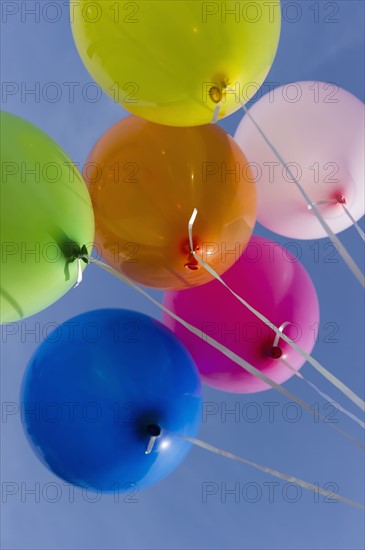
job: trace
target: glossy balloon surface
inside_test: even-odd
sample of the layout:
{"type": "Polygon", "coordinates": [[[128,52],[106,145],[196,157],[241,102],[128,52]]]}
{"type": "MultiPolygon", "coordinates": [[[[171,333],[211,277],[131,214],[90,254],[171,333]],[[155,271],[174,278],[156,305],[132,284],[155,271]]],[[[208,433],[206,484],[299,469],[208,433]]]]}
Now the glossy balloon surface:
{"type": "MultiPolygon", "coordinates": [[[[283,327],[284,332],[309,354],[313,348],[318,330],[319,316],[319,308],[315,288],[308,274],[302,265],[288,250],[269,240],[254,236],[246,248],[244,254],[234,266],[222,276],[224,281],[241,297],[278,327],[286,323],[291,323],[283,327]]],[[[280,348],[282,354],[277,357],[273,349],[275,341],[275,333],[238,301],[217,280],[201,287],[182,292],[166,292],[164,298],[164,305],[176,314],[233,351],[274,381],[281,384],[293,376],[293,372],[282,363],[281,359],[285,360],[297,371],[303,364],[305,359],[280,338],[276,346],[280,348]]],[[[245,370],[183,327],[165,313],[163,320],[176,334],[186,346],[194,358],[204,382],[220,390],[241,393],[251,393],[271,388],[267,384],[245,370]]]]}
{"type": "Polygon", "coordinates": [[[92,250],[94,235],[94,218],[90,198],[83,179],[65,152],[45,133],[30,123],[14,115],[1,112],[1,161],[2,165],[1,196],[1,322],[6,323],[20,320],[36,313],[51,305],[76,284],[78,263],[74,259],[84,244],[88,253],[92,250]]]}
{"type": "MultiPolygon", "coordinates": [[[[333,84],[309,81],[290,84],[276,89],[263,97],[250,108],[250,113],[283,158],[285,162],[333,231],[338,234],[353,224],[341,205],[342,200],[356,222],[365,214],[365,165],[364,104],[353,95],[333,84]]],[[[235,138],[248,158],[257,181],[258,205],[258,221],[272,231],[291,238],[304,239],[315,239],[327,237],[326,232],[291,179],[287,169],[282,167],[275,155],[259,133],[250,118],[245,115],[236,132],[235,138]]]]}
{"type": "Polygon", "coordinates": [[[142,314],[126,310],[106,309],[85,313],[69,320],[57,328],[38,348],[29,365],[24,379],[21,399],[25,416],[24,427],[35,452],[45,465],[67,482],[94,490],[110,492],[138,490],[159,480],[169,474],[184,458],[190,447],[188,443],[174,434],[195,435],[199,425],[201,397],[199,376],[191,357],[174,335],[159,322],[142,314]],[[150,440],[149,426],[158,426],[162,431],[149,454],[145,454],[150,440]]]}
{"type": "Polygon", "coordinates": [[[250,237],[255,222],[256,206],[255,183],[245,156],[232,138],[220,127],[213,125],[191,128],[175,128],[159,125],[132,116],[121,120],[103,135],[92,150],[83,170],[89,187],[95,214],[97,250],[110,265],[137,282],[150,287],[165,289],[180,289],[206,283],[212,279],[211,275],[195,264],[190,254],[188,226],[194,207],[199,211],[193,231],[195,250],[219,273],[223,273],[237,260],[250,237]]]}
{"type": "Polygon", "coordinates": [[[247,0],[218,2],[167,0],[137,0],[133,2],[122,0],[104,0],[100,2],[81,1],[70,3],[70,16],[73,34],[81,59],[92,76],[106,93],[132,113],[157,123],[175,126],[194,126],[210,123],[213,118],[216,105],[221,100],[220,118],[237,110],[254,95],[264,80],[272,64],[276,51],[280,33],[281,13],[279,0],[268,2],[252,2],[247,0]]]}

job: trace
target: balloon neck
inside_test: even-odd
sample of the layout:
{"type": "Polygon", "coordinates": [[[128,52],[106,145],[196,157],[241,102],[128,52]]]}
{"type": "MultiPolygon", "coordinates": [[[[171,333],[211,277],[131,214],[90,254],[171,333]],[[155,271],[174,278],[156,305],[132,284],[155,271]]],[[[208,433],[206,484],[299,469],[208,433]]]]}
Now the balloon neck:
{"type": "Polygon", "coordinates": [[[79,259],[83,261],[84,263],[88,264],[90,260],[89,259],[88,253],[86,245],[82,245],[81,248],[79,245],[75,245],[68,259],[69,263],[79,259]]]}
{"type": "Polygon", "coordinates": [[[346,199],[344,195],[340,194],[334,194],[332,198],[328,199],[324,199],[322,200],[316,201],[308,205],[308,210],[312,210],[313,206],[331,205],[345,205],[346,203],[346,199]]]}
{"type": "MultiPolygon", "coordinates": [[[[194,271],[198,270],[200,267],[198,260],[194,257],[194,255],[191,250],[189,240],[186,240],[183,245],[183,251],[188,254],[187,255],[187,259],[184,265],[185,268],[194,271]]],[[[195,253],[200,250],[199,246],[194,246],[194,253],[195,253]]]]}
{"type": "Polygon", "coordinates": [[[147,429],[148,434],[152,437],[158,438],[161,434],[161,427],[156,424],[148,424],[147,429]]]}
{"type": "Polygon", "coordinates": [[[282,355],[282,353],[283,353],[281,348],[277,346],[273,346],[271,349],[270,354],[271,357],[275,359],[279,359],[282,355]]]}
{"type": "Polygon", "coordinates": [[[88,251],[86,245],[81,246],[76,243],[72,243],[71,249],[63,250],[66,257],[65,268],[64,267],[65,278],[66,282],[70,279],[69,264],[73,263],[76,259],[78,262],[78,275],[77,286],[81,282],[82,276],[81,261],[87,264],[90,262],[88,251]]]}
{"type": "Polygon", "coordinates": [[[218,85],[212,86],[209,90],[209,95],[212,101],[216,104],[217,104],[221,103],[224,98],[226,97],[227,83],[228,82],[222,82],[221,86],[216,86],[218,85]]]}
{"type": "Polygon", "coordinates": [[[188,256],[187,261],[184,265],[185,268],[191,270],[191,271],[195,271],[199,269],[200,267],[199,263],[196,259],[192,253],[191,252],[188,256]]]}
{"type": "Polygon", "coordinates": [[[150,454],[152,451],[155,444],[156,440],[161,434],[161,427],[156,424],[148,424],[147,427],[147,433],[148,433],[150,437],[146,450],[145,449],[145,454],[150,454]]]}

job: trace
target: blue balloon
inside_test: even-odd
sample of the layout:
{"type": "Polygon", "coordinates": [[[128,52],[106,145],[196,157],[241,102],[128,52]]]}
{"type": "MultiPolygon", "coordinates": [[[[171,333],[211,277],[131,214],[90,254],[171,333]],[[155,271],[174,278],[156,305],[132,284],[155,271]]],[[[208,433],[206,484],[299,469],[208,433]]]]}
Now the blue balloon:
{"type": "Polygon", "coordinates": [[[173,333],[158,321],[137,312],[115,309],[104,309],[90,312],[74,317],[54,330],[38,348],[27,369],[23,383],[21,400],[25,430],[36,454],[49,469],[67,482],[96,491],[121,492],[137,490],[157,482],[174,470],[187,454],[191,444],[174,434],[181,434],[194,437],[199,427],[201,406],[201,387],[198,372],[189,354],[173,333]],[[146,454],[150,442],[152,450],[146,454]]]}

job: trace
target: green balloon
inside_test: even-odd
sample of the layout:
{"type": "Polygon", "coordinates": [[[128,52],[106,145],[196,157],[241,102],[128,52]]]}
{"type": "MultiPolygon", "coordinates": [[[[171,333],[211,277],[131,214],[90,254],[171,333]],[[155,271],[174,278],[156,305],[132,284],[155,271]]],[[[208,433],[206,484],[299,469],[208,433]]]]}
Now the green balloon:
{"type": "Polygon", "coordinates": [[[28,122],[12,114],[1,112],[1,258],[0,317],[1,323],[14,322],[34,314],[51,305],[73,287],[77,281],[79,257],[91,253],[94,234],[94,220],[91,202],[86,186],[81,176],[67,155],[47,134],[28,122]]]}

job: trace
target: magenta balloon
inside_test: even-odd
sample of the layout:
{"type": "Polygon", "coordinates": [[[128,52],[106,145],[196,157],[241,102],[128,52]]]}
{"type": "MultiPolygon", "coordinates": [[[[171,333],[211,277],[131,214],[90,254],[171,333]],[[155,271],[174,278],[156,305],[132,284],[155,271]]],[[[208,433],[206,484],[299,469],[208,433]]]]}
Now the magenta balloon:
{"type": "MultiPolygon", "coordinates": [[[[254,235],[240,258],[222,277],[231,288],[278,327],[287,322],[293,323],[284,328],[285,334],[297,342],[300,347],[309,353],[313,349],[317,334],[319,321],[319,307],[315,288],[308,274],[300,262],[285,249],[276,243],[254,235]]],[[[278,359],[271,356],[276,334],[228,292],[217,280],[202,286],[182,291],[168,292],[164,293],[164,305],[176,314],[227,347],[261,371],[268,377],[280,384],[292,377],[293,373],[278,359]]],[[[251,393],[269,389],[268,385],[246,371],[207,343],[187,330],[165,313],[162,321],[171,328],[187,347],[199,369],[203,381],[209,385],[221,390],[240,393],[251,393]]],[[[278,344],[282,352],[282,356],[295,370],[299,370],[305,361],[301,355],[281,339],[278,344]]]]}
{"type": "MultiPolygon", "coordinates": [[[[357,222],[364,214],[365,199],[364,194],[365,173],[364,162],[365,151],[364,128],[364,104],[350,93],[332,84],[306,81],[289,84],[278,88],[265,95],[250,108],[250,113],[280,154],[313,202],[317,202],[317,208],[335,234],[339,233],[352,225],[352,221],[346,214],[340,203],[325,203],[321,201],[335,201],[342,196],[346,199],[346,207],[357,222]]],[[[245,115],[238,127],[235,136],[251,166],[256,182],[258,201],[257,220],[270,230],[290,238],[315,239],[326,237],[327,234],[284,168],[280,164],[277,158],[255,127],[249,116],[245,115]]]]}

